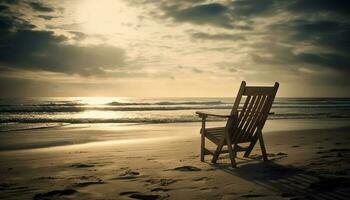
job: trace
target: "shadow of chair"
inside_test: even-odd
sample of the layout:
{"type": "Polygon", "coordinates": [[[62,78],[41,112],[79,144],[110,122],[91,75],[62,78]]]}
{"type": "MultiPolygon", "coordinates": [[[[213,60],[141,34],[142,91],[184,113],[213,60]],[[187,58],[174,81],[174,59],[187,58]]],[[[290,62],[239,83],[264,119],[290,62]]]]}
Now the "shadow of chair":
{"type": "Polygon", "coordinates": [[[241,167],[233,169],[229,164],[212,164],[212,166],[229,174],[239,177],[276,192],[280,193],[281,196],[292,199],[299,199],[334,200],[349,200],[350,198],[349,178],[340,177],[326,178],[310,172],[290,166],[280,165],[272,160],[267,162],[257,162],[253,160],[244,159],[240,159],[238,163],[241,167]]]}

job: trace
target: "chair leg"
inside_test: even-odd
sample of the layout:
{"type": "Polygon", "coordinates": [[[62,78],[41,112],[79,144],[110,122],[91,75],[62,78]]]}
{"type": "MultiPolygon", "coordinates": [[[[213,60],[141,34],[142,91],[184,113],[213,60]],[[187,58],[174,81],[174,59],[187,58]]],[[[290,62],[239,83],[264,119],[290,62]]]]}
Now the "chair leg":
{"type": "Polygon", "coordinates": [[[236,155],[235,148],[232,148],[231,138],[228,135],[227,140],[227,144],[229,155],[231,162],[231,166],[234,168],[236,168],[236,166],[237,168],[235,159],[236,155]]]}
{"type": "Polygon", "coordinates": [[[205,137],[203,133],[201,133],[201,146],[200,155],[201,153],[200,158],[201,162],[204,162],[205,148],[205,137]]]}
{"type": "Polygon", "coordinates": [[[216,163],[219,156],[224,145],[226,137],[225,138],[225,134],[222,138],[215,151],[211,162],[214,163],[216,163]]]}
{"type": "Polygon", "coordinates": [[[237,166],[235,156],[236,158],[236,154],[237,153],[233,152],[232,145],[231,143],[231,145],[227,145],[228,152],[230,156],[231,164],[232,168],[236,168],[237,166]]]}
{"type": "Polygon", "coordinates": [[[268,159],[266,151],[265,145],[262,134],[260,132],[259,137],[259,141],[261,148],[263,159],[264,161],[268,161],[268,159]]]}
{"type": "Polygon", "coordinates": [[[243,158],[244,157],[249,157],[249,156],[255,145],[257,141],[257,139],[253,139],[253,140],[250,144],[248,148],[244,154],[243,158]]]}

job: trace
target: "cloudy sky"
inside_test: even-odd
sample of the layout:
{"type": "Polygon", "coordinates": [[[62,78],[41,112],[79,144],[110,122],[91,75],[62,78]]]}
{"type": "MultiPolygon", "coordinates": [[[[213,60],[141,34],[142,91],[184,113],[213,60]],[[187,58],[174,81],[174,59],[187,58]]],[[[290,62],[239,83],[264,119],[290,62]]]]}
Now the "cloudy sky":
{"type": "Polygon", "coordinates": [[[132,96],[137,97],[170,96],[235,96],[241,80],[254,85],[272,85],[276,80],[281,84],[279,96],[350,96],[350,1],[342,0],[291,0],[287,1],[269,0],[237,0],[233,1],[169,0],[66,0],[35,1],[25,0],[0,0],[0,93],[1,97],[18,96],[132,96]]]}

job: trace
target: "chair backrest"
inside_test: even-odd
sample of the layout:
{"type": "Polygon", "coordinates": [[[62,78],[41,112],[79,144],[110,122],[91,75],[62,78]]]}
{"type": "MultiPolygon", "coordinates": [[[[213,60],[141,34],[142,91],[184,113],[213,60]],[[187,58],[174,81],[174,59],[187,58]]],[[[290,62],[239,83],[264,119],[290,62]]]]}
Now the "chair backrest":
{"type": "Polygon", "coordinates": [[[246,86],[246,82],[242,81],[241,85],[236,98],[231,114],[233,114],[239,110],[238,119],[229,119],[226,126],[229,130],[232,135],[233,142],[238,143],[247,142],[251,141],[254,136],[257,132],[262,130],[266,121],[271,108],[279,86],[279,83],[277,82],[271,87],[250,86],[246,86]],[[243,105],[240,111],[239,109],[240,105],[242,100],[243,105]]]}

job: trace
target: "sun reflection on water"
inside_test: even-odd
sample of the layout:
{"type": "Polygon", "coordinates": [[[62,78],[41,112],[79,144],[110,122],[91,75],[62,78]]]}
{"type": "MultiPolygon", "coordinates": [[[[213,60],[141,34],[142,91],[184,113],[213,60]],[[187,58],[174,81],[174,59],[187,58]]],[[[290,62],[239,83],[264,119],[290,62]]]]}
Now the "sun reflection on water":
{"type": "Polygon", "coordinates": [[[93,110],[89,110],[80,113],[76,115],[76,118],[91,119],[112,119],[125,118],[130,117],[130,114],[124,113],[126,112],[114,111],[103,111],[93,110]]]}
{"type": "Polygon", "coordinates": [[[76,100],[84,106],[81,107],[89,107],[89,110],[86,110],[75,114],[73,118],[90,119],[115,119],[126,118],[130,117],[130,113],[123,112],[119,111],[97,110],[93,110],[93,108],[98,108],[111,107],[113,106],[108,104],[115,102],[130,102],[131,98],[123,97],[80,97],[76,99],[76,100]]]}
{"type": "Polygon", "coordinates": [[[122,97],[79,97],[77,100],[81,103],[85,105],[108,105],[109,103],[116,102],[127,102],[132,98],[122,97]]]}

